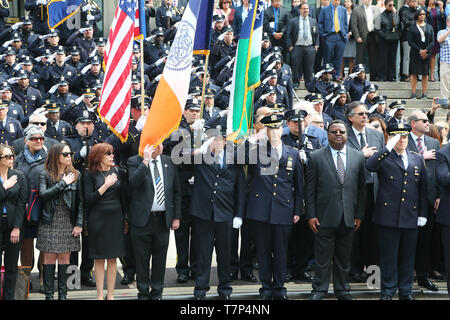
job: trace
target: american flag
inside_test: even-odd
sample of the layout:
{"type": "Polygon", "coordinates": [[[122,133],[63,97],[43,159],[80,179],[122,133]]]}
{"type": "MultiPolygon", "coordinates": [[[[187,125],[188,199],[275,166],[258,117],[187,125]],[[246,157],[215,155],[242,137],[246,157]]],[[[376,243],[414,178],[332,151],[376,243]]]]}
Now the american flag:
{"type": "Polygon", "coordinates": [[[135,40],[142,39],[146,38],[145,11],[145,7],[144,0],[138,0],[139,5],[136,8],[135,19],[134,38],[135,40]]]}
{"type": "Polygon", "coordinates": [[[106,69],[103,85],[101,93],[98,114],[107,123],[110,128],[119,138],[123,142],[127,140],[130,115],[131,85],[131,64],[134,34],[134,27],[136,10],[138,6],[138,0],[119,0],[114,19],[111,26],[105,53],[104,61],[106,69]]]}

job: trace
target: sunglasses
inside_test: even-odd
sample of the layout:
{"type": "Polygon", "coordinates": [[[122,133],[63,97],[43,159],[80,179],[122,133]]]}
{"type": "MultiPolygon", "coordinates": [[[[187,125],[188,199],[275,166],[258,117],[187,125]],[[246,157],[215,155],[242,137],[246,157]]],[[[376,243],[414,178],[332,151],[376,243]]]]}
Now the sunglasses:
{"type": "Polygon", "coordinates": [[[110,156],[114,153],[110,151],[108,151],[104,153],[106,154],[104,155],[110,156]]]}
{"type": "Polygon", "coordinates": [[[34,141],[32,142],[37,142],[44,141],[44,137],[32,137],[28,140],[34,141]]]}
{"type": "Polygon", "coordinates": [[[417,119],[413,121],[422,121],[423,123],[427,123],[430,121],[427,119],[417,119]]]}
{"type": "Polygon", "coordinates": [[[74,152],[61,152],[60,154],[64,157],[66,157],[74,155],[74,152]]]}
{"type": "Polygon", "coordinates": [[[16,157],[12,154],[6,154],[8,155],[0,156],[0,160],[4,158],[8,159],[6,160],[11,160],[15,158],[16,157]]]}
{"type": "Polygon", "coordinates": [[[367,112],[358,112],[360,113],[355,113],[356,115],[361,116],[366,115],[367,116],[370,114],[367,112]]]}
{"type": "Polygon", "coordinates": [[[30,122],[30,124],[34,125],[45,126],[46,126],[46,122],[30,122]]]}
{"type": "Polygon", "coordinates": [[[344,134],[347,132],[344,130],[334,130],[329,132],[332,133],[330,134],[336,135],[337,133],[344,134]]]}
{"type": "Polygon", "coordinates": [[[388,7],[393,7],[394,5],[393,4],[389,4],[388,7]]]}
{"type": "Polygon", "coordinates": [[[420,13],[419,16],[426,15],[425,13],[420,13]]]}
{"type": "Polygon", "coordinates": [[[374,129],[375,128],[379,128],[380,126],[380,124],[376,123],[378,124],[373,124],[374,129]]]}

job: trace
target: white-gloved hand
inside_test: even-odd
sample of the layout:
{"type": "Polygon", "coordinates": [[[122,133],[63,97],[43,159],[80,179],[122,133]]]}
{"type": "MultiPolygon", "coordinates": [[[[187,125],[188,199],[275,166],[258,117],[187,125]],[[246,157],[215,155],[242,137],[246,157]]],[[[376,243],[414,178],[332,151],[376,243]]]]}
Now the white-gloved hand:
{"type": "Polygon", "coordinates": [[[43,35],[39,37],[41,40],[45,40],[49,38],[50,36],[50,34],[45,34],[47,35],[43,35]]]}
{"type": "Polygon", "coordinates": [[[427,222],[427,218],[422,217],[418,217],[418,226],[421,227],[425,226],[427,222]]]}
{"type": "Polygon", "coordinates": [[[301,160],[304,165],[307,161],[307,158],[306,153],[303,149],[299,151],[300,160],[301,160]]]}
{"type": "Polygon", "coordinates": [[[195,130],[201,130],[203,129],[205,120],[203,119],[198,119],[192,124],[192,128],[195,130]]]}
{"type": "Polygon", "coordinates": [[[268,93],[261,95],[259,99],[259,100],[263,100],[270,94],[268,93]]]}
{"type": "Polygon", "coordinates": [[[52,94],[56,91],[59,85],[60,84],[55,84],[57,85],[52,86],[48,92],[52,94]]]}
{"type": "Polygon", "coordinates": [[[159,74],[158,76],[153,79],[157,81],[159,82],[161,78],[162,74],[159,74]]]}
{"type": "Polygon", "coordinates": [[[322,70],[318,72],[314,75],[314,79],[315,78],[317,79],[321,77],[324,72],[324,70],[322,70]]]}
{"type": "Polygon", "coordinates": [[[56,56],[56,52],[54,53],[49,57],[47,61],[51,64],[51,62],[52,64],[56,56]]]}
{"type": "Polygon", "coordinates": [[[386,148],[387,148],[390,153],[394,147],[400,139],[401,135],[400,134],[396,134],[396,135],[390,138],[386,144],[386,148]]]}
{"type": "Polygon", "coordinates": [[[202,145],[199,149],[199,150],[202,154],[206,154],[207,151],[210,144],[214,141],[215,137],[212,137],[210,138],[202,144],[202,145]]]}
{"type": "Polygon", "coordinates": [[[23,64],[23,62],[21,62],[17,64],[16,65],[13,69],[16,71],[18,71],[20,68],[21,70],[21,68],[23,64]]]}
{"type": "Polygon", "coordinates": [[[5,42],[4,43],[2,46],[2,47],[7,48],[13,41],[14,40],[10,40],[5,42]]]}
{"type": "Polygon", "coordinates": [[[81,74],[85,75],[83,74],[87,73],[87,71],[91,68],[91,64],[90,64],[86,66],[81,70],[81,74]]]}
{"type": "Polygon", "coordinates": [[[95,19],[96,18],[92,15],[88,14],[86,18],[88,21],[91,21],[95,19]]]}
{"type": "Polygon", "coordinates": [[[47,0],[37,0],[36,3],[38,5],[47,5],[47,0]]]}
{"type": "Polygon", "coordinates": [[[155,66],[157,66],[161,65],[164,61],[165,57],[159,59],[155,62],[155,66]]]}
{"type": "Polygon", "coordinates": [[[90,29],[91,28],[83,28],[79,29],[79,31],[81,34],[90,29]]]}
{"type": "Polygon", "coordinates": [[[92,6],[89,4],[85,5],[83,8],[82,6],[82,11],[85,12],[91,10],[92,10],[92,6]]]}
{"type": "Polygon", "coordinates": [[[233,220],[233,228],[235,229],[239,229],[242,225],[242,218],[240,217],[235,217],[233,220]]]}
{"type": "Polygon", "coordinates": [[[10,84],[18,83],[16,82],[20,79],[17,77],[12,77],[14,78],[10,78],[6,81],[10,84]]]}
{"type": "Polygon", "coordinates": [[[228,109],[224,110],[223,110],[219,112],[219,116],[222,117],[223,117],[228,114],[228,109]]]}
{"type": "Polygon", "coordinates": [[[87,147],[85,146],[83,146],[80,151],[80,155],[83,159],[84,158],[87,156],[87,147]]]}
{"type": "Polygon", "coordinates": [[[224,91],[230,92],[232,87],[232,84],[229,85],[224,88],[226,90],[224,91]]]}
{"type": "Polygon", "coordinates": [[[140,132],[141,132],[145,125],[146,119],[146,118],[143,114],[138,120],[136,123],[135,128],[140,132]]]}
{"type": "Polygon", "coordinates": [[[23,22],[18,22],[11,26],[12,30],[16,30],[25,23],[23,22]]]}

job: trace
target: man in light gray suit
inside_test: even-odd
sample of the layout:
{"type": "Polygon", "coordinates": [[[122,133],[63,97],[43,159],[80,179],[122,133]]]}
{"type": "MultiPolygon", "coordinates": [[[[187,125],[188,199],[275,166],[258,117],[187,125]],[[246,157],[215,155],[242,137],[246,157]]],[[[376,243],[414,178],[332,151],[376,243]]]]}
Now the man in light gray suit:
{"type": "MultiPolygon", "coordinates": [[[[375,196],[378,189],[378,179],[376,173],[371,173],[366,168],[366,176],[367,194],[364,221],[361,227],[355,234],[351,261],[350,282],[365,282],[367,277],[364,271],[364,266],[379,265],[377,247],[376,228],[372,221],[372,215],[375,208],[375,196]]],[[[346,118],[349,124],[348,137],[347,145],[350,147],[363,153],[366,159],[371,157],[375,153],[384,148],[385,144],[384,135],[375,129],[367,128],[368,118],[369,113],[365,104],[359,101],[353,101],[348,107],[346,111],[346,118]]]]}
{"type": "Polygon", "coordinates": [[[421,286],[432,291],[438,291],[440,288],[430,281],[429,277],[432,270],[431,262],[440,256],[440,241],[433,242],[433,237],[432,237],[435,213],[437,209],[440,199],[436,175],[436,151],[440,150],[440,145],[439,141],[427,135],[430,130],[430,123],[425,113],[419,110],[414,110],[408,118],[408,122],[412,129],[409,135],[407,150],[421,154],[425,162],[427,181],[428,209],[428,219],[426,225],[419,228],[419,232],[416,251],[415,269],[419,286],[421,286]]]}
{"type": "Polygon", "coordinates": [[[365,162],[363,153],[345,145],[348,137],[346,124],[339,120],[334,120],[327,129],[329,145],[311,153],[306,172],[305,191],[306,217],[312,231],[316,234],[315,247],[315,278],[312,285],[313,289],[310,300],[319,300],[327,294],[332,270],[333,274],[334,295],[341,300],[355,300],[349,293],[350,288],[348,282],[350,263],[351,249],[355,230],[359,229],[364,213],[366,194],[366,179],[365,162]]]}

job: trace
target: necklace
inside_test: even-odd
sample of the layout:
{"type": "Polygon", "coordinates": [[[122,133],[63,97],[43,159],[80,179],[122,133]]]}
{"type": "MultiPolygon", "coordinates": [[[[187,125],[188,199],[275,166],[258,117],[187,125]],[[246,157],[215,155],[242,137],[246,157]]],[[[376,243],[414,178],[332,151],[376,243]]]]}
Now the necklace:
{"type": "Polygon", "coordinates": [[[107,176],[110,170],[109,168],[107,171],[106,169],[107,174],[106,175],[102,172],[105,172],[101,170],[99,171],[104,178],[106,179],[107,176]]]}

